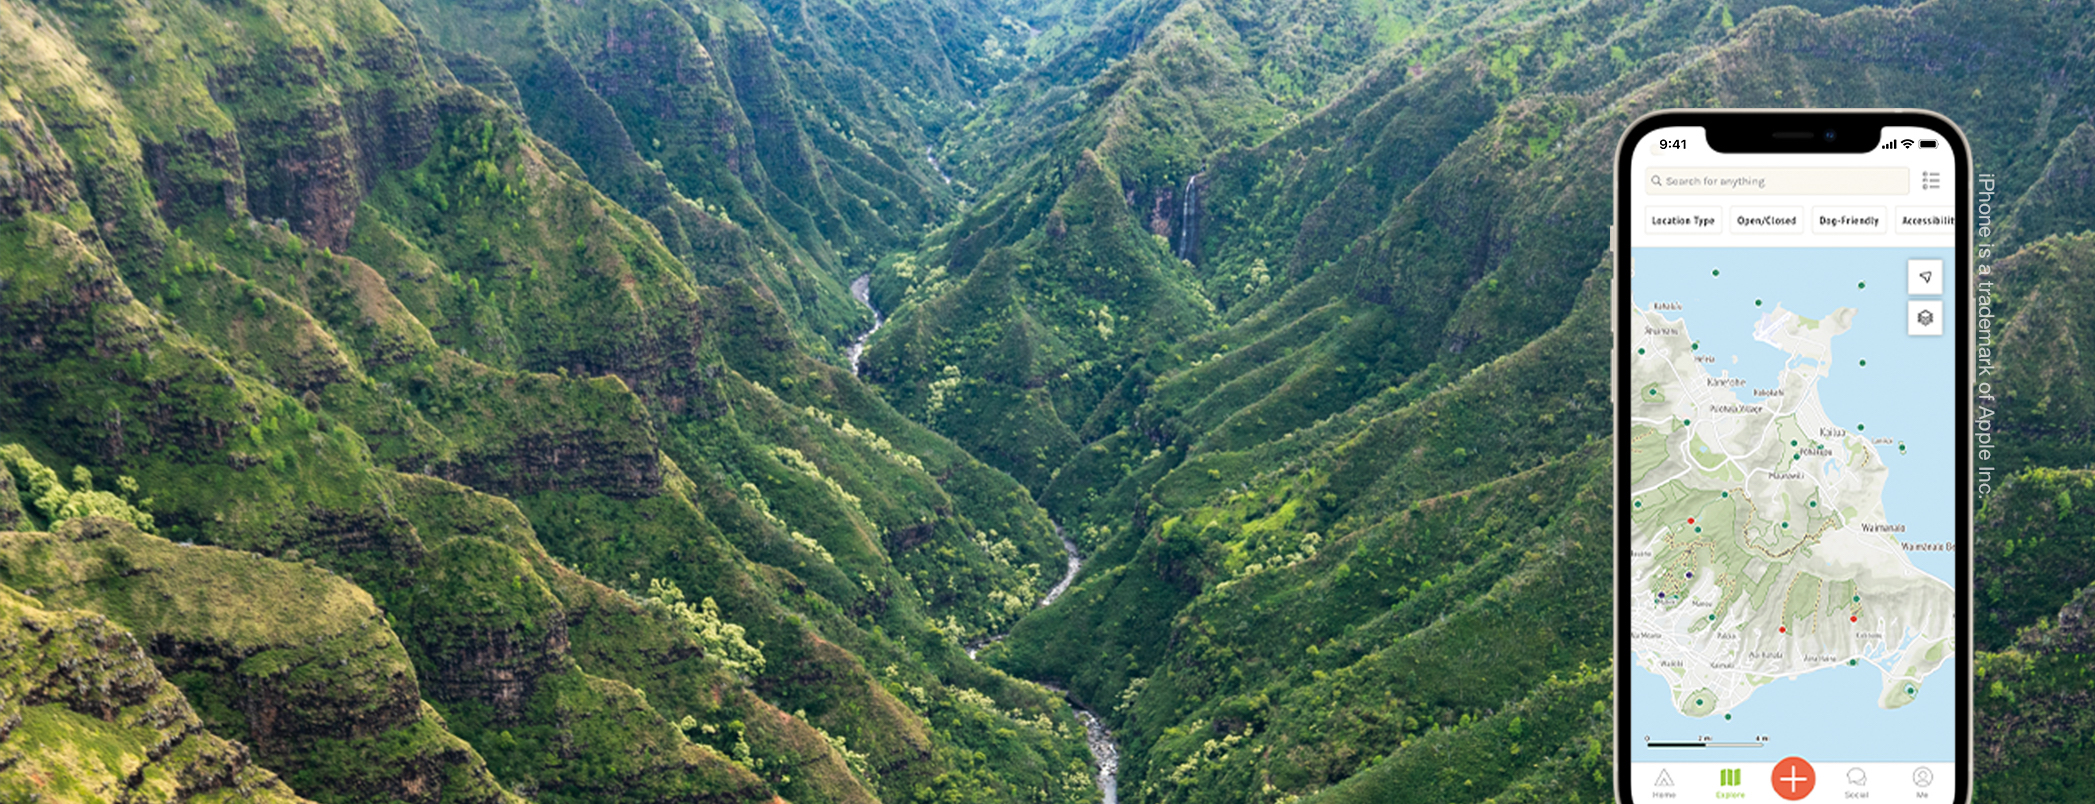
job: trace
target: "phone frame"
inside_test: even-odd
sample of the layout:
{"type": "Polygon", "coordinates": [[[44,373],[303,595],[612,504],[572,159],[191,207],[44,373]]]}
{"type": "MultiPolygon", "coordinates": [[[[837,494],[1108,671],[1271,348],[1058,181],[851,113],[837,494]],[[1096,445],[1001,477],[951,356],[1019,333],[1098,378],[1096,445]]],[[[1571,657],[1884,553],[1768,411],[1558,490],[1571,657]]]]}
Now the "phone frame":
{"type": "Polygon", "coordinates": [[[1974,529],[1973,448],[1969,426],[1973,416],[1976,330],[1973,267],[1973,167],[1968,142],[1959,126],[1936,112],[1908,109],[1739,109],[1672,109],[1649,112],[1632,122],[1618,142],[1615,164],[1613,224],[1611,228],[1611,379],[1614,502],[1613,543],[1615,554],[1613,585],[1614,741],[1615,800],[1624,804],[1641,801],[1631,791],[1626,759],[1631,749],[1629,675],[1629,600],[1623,585],[1631,576],[1625,540],[1629,537],[1627,407],[1619,401],[1630,397],[1621,322],[1628,319],[1633,224],[1629,202],[1635,149],[1655,129],[1684,126],[1702,126],[1712,148],[1722,152],[1786,153],[1861,153],[1877,147],[1882,126],[1920,126],[1941,136],[1953,154],[1958,217],[1955,229],[1956,286],[1943,300],[1957,306],[1956,419],[1962,432],[1956,440],[1958,543],[1954,561],[1960,582],[1956,601],[1958,650],[1954,662],[1957,742],[1952,803],[1965,804],[1971,800],[1973,764],[1973,660],[1972,617],[1974,529]],[[1829,129],[1839,136],[1823,137],[1829,129]]]}

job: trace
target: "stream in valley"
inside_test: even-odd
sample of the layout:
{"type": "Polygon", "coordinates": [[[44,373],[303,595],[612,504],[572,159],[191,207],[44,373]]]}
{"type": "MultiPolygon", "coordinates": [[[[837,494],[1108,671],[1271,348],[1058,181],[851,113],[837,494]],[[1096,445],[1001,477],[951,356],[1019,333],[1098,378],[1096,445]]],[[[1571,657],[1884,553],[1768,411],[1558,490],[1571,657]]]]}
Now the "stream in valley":
{"type": "Polygon", "coordinates": [[[871,311],[874,317],[872,326],[857,337],[847,351],[851,372],[857,377],[860,373],[860,361],[869,340],[884,324],[884,317],[870,301],[870,274],[862,274],[852,282],[849,289],[852,296],[871,311]]]}
{"type": "MultiPolygon", "coordinates": [[[[1094,759],[1097,782],[1103,795],[1103,804],[1117,804],[1117,782],[1119,748],[1100,717],[1070,700],[1086,730],[1087,744],[1094,759]]],[[[870,274],[862,274],[850,284],[851,295],[874,314],[873,326],[857,337],[847,353],[854,377],[860,373],[860,359],[870,339],[884,324],[884,315],[870,302],[870,274]]],[[[1076,545],[1064,532],[1058,522],[1052,524],[1066,556],[1066,574],[1043,596],[1038,605],[1044,608],[1054,603],[1067,591],[1082,568],[1083,559],[1076,545]]],[[[1006,634],[1000,633],[966,644],[966,652],[972,661],[981,649],[1005,639],[1006,634]]],[[[1063,694],[1067,699],[1067,692],[1051,685],[1042,685],[1063,694]]]]}

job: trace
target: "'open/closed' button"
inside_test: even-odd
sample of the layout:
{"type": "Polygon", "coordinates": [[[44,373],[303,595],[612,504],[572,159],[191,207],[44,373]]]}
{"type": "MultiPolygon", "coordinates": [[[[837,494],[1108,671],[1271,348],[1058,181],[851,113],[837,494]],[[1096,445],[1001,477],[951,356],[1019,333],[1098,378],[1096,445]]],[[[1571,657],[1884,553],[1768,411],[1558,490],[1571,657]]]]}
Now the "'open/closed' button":
{"type": "Polygon", "coordinates": [[[1803,209],[1799,207],[1732,207],[1730,211],[1731,232],[1738,234],[1791,234],[1803,232],[1803,209]]]}

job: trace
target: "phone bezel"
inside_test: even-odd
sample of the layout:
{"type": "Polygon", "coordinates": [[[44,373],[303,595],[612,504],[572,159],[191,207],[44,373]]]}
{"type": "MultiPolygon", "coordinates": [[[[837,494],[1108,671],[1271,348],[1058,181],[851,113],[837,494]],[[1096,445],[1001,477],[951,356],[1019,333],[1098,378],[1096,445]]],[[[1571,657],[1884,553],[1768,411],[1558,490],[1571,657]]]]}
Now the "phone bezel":
{"type": "MultiPolygon", "coordinates": [[[[1629,202],[1635,149],[1655,129],[1684,126],[1704,127],[1714,148],[1721,140],[1727,152],[1784,153],[1859,153],[1875,146],[1877,129],[1893,125],[1925,128],[1942,136],[1952,153],[1959,212],[1955,233],[1956,287],[1944,300],[1958,305],[1956,384],[1960,390],[1956,416],[1961,429],[1972,421],[1976,326],[1973,278],[1972,165],[1968,144],[1960,128],[1939,113],[1911,109],[1805,110],[1756,109],[1740,110],[1675,109],[1649,112],[1632,123],[1619,140],[1615,162],[1614,222],[1611,228],[1611,387],[1614,452],[1613,582],[1615,694],[1613,744],[1616,800],[1627,804],[1640,801],[1631,789],[1626,760],[1631,746],[1629,676],[1628,598],[1621,585],[1629,578],[1627,484],[1629,461],[1625,407],[1619,402],[1630,394],[1620,322],[1628,318],[1632,224],[1629,202]],[[1830,128],[1845,133],[1832,139],[1776,137],[1777,132],[1824,131],[1830,128]]],[[[1972,567],[1975,542],[1970,431],[1965,430],[1956,441],[1958,540],[1955,561],[1961,584],[1957,597],[1956,714],[1957,746],[1952,804],[1968,803],[1972,791],[1973,703],[1972,567]]]]}

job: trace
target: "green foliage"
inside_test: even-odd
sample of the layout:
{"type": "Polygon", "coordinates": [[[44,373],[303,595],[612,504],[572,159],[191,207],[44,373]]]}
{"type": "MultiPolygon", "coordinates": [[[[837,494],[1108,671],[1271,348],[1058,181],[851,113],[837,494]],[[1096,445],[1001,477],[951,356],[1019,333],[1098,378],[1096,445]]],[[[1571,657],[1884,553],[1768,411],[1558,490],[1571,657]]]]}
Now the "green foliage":
{"type": "MultiPolygon", "coordinates": [[[[40,463],[20,444],[0,444],[0,470],[11,475],[9,495],[22,491],[32,501],[47,529],[54,529],[67,520],[97,516],[117,519],[149,533],[153,531],[153,518],[119,494],[92,489],[92,472],[85,465],[75,465],[73,477],[78,490],[69,491],[60,483],[56,472],[40,463]],[[22,488],[12,488],[18,481],[22,488]]],[[[138,486],[134,479],[124,475],[118,486],[136,500],[138,486]]],[[[150,499],[137,500],[140,505],[150,506],[150,499]]]]}
{"type": "Polygon", "coordinates": [[[0,716],[11,726],[0,738],[0,751],[9,758],[8,773],[0,776],[0,797],[19,800],[94,801],[116,786],[172,799],[219,800],[221,786],[238,786],[245,801],[305,802],[273,773],[252,761],[244,748],[208,731],[179,690],[161,675],[130,633],[94,612],[54,607],[0,585],[0,639],[24,649],[11,650],[0,664],[0,716]],[[54,666],[69,667],[62,676],[48,672],[54,666]]]}
{"type": "Polygon", "coordinates": [[[1981,540],[1976,549],[1975,568],[1979,582],[1975,595],[1979,615],[1972,627],[1982,650],[2005,650],[2015,645],[2018,632],[2050,618],[2095,580],[2095,558],[2085,549],[2095,527],[2095,513],[2074,502],[2073,493],[2079,491],[2083,500],[2095,499],[2095,472],[2038,468],[2021,472],[1985,499],[1978,517],[1983,532],[2000,536],[1981,540]]]}
{"type": "Polygon", "coordinates": [[[7,747],[61,799],[121,780],[170,800],[202,778],[256,794],[330,801],[1025,801],[1096,801],[1080,725],[1052,682],[1105,715],[1123,746],[1124,801],[1598,801],[1608,795],[1606,251],[1607,161],[1622,125],[1651,106],[1904,106],[1942,109],[1963,123],[2000,188],[1998,477],[1980,541],[1981,788],[1992,797],[2067,801],[2085,783],[2088,500],[2085,367],[2088,125],[2084,49],[2055,10],[1940,3],[1842,13],[1848,4],[1347,2],[1274,9],[1271,3],[787,4],[280,2],[244,6],[0,1],[0,385],[0,608],[85,682],[30,690],[26,671],[0,669],[7,747]],[[863,273],[888,320],[853,378],[840,351],[874,321],[846,287],[863,273]],[[1065,564],[1050,509],[1086,554],[1085,571],[1059,603],[1038,607],[1065,564]]]}
{"type": "Polygon", "coordinates": [[[764,658],[758,649],[749,645],[744,638],[745,628],[721,620],[719,605],[710,597],[704,598],[696,608],[687,602],[681,589],[672,581],[657,578],[650,580],[648,594],[640,599],[643,606],[658,617],[690,631],[693,637],[727,669],[738,673],[757,674],[763,670],[764,658]]]}

